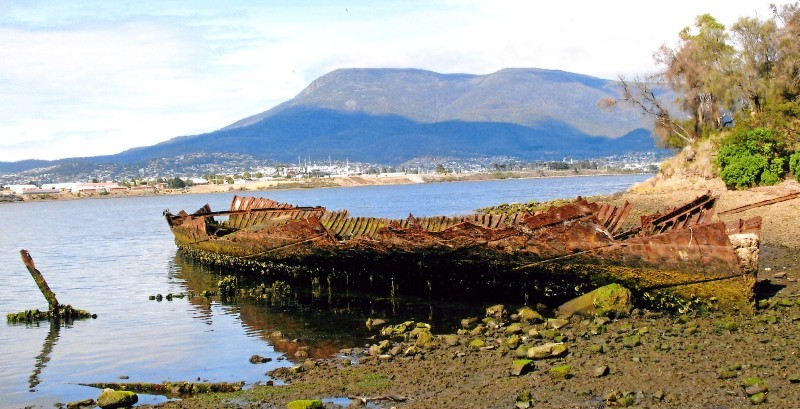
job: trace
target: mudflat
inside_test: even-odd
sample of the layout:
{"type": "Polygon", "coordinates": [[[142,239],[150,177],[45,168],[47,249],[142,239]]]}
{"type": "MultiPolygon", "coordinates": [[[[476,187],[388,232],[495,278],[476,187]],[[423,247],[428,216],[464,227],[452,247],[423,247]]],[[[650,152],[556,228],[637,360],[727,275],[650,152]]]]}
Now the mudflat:
{"type": "MultiPolygon", "coordinates": [[[[601,318],[574,316],[564,321],[551,319],[553,312],[541,309],[542,319],[525,318],[516,305],[505,305],[506,315],[489,312],[487,317],[464,317],[463,329],[454,334],[443,334],[416,322],[392,336],[381,336],[379,328],[374,328],[375,336],[361,348],[349,349],[327,359],[313,360],[291,357],[295,366],[274,371],[269,375],[286,383],[279,386],[259,385],[235,394],[205,395],[159,405],[168,408],[246,407],[251,408],[285,408],[289,402],[300,399],[346,398],[323,404],[327,407],[431,408],[592,408],[633,406],[659,408],[732,408],[763,404],[768,407],[797,407],[800,401],[800,314],[800,202],[800,198],[719,217],[726,222],[758,215],[763,218],[761,255],[757,288],[758,308],[754,315],[726,314],[710,311],[656,311],[636,308],[627,317],[601,318]],[[528,357],[519,351],[550,344],[560,344],[559,353],[524,361],[528,357]]],[[[719,195],[718,212],[800,191],[800,185],[795,181],[743,191],[729,191],[715,181],[644,183],[626,192],[595,200],[619,204],[627,200],[636,204],[634,212],[645,213],[682,203],[709,191],[719,195]]]]}

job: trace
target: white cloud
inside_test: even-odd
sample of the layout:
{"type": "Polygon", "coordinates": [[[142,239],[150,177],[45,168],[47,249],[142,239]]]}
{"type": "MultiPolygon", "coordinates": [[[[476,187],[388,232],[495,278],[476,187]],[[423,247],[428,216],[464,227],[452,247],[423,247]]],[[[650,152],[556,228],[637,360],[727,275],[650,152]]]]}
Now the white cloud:
{"type": "Polygon", "coordinates": [[[654,70],[651,54],[663,43],[674,43],[681,28],[692,24],[696,15],[709,12],[726,25],[743,15],[769,17],[768,1],[738,0],[677,1],[663,7],[634,0],[546,2],[514,1],[413,1],[382,3],[363,1],[329,1],[285,2],[255,6],[246,1],[221,3],[210,0],[187,3],[139,2],[134,3],[58,1],[27,2],[9,0],[0,11],[0,161],[111,154],[133,147],[149,145],[174,137],[211,131],[267,109],[296,95],[312,80],[334,69],[353,67],[413,67],[443,72],[490,73],[506,67],[534,67],[566,70],[605,78],[654,70]]]}

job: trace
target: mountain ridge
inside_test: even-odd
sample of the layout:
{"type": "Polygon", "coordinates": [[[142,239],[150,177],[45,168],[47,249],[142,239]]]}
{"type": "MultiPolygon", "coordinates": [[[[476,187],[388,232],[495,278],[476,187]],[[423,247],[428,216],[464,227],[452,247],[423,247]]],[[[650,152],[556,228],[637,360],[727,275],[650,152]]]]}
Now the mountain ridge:
{"type": "Polygon", "coordinates": [[[473,157],[512,157],[522,160],[549,160],[570,157],[578,159],[656,150],[644,117],[632,112],[607,112],[599,108],[597,103],[601,98],[617,95],[619,84],[615,81],[562,71],[533,68],[508,68],[489,74],[444,74],[418,69],[386,68],[349,68],[335,70],[316,79],[293,98],[265,111],[242,119],[213,132],[175,137],[153,145],[132,148],[113,155],[43,161],[0,162],[0,172],[19,171],[37,167],[75,164],[103,166],[114,164],[129,165],[194,153],[219,153],[244,154],[279,162],[294,163],[298,157],[345,159],[394,164],[422,156],[445,156],[463,159],[473,157]]]}

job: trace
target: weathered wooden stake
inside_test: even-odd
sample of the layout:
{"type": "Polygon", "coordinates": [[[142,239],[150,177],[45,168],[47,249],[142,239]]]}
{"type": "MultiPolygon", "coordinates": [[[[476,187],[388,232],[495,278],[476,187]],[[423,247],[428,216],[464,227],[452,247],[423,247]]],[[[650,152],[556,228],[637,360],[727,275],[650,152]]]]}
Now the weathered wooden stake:
{"type": "Polygon", "coordinates": [[[50,311],[58,311],[59,305],[55,295],[49,287],[43,276],[35,266],[34,262],[28,251],[23,249],[20,252],[23,262],[33,278],[48,303],[50,311]]]}

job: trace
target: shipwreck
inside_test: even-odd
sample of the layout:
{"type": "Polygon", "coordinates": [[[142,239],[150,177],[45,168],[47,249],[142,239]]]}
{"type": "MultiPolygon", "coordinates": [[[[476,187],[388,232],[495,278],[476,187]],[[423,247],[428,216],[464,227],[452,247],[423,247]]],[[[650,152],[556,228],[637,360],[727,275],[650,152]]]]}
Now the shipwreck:
{"type": "Polygon", "coordinates": [[[634,225],[626,221],[633,207],[630,202],[618,207],[580,199],[538,212],[521,211],[505,214],[477,214],[455,217],[409,217],[402,219],[351,216],[346,210],[330,211],[325,208],[296,206],[263,198],[234,196],[229,210],[213,211],[207,204],[195,212],[163,213],[180,250],[191,259],[265,280],[283,280],[297,285],[368,290],[394,294],[449,295],[467,294],[524,295],[524,301],[536,302],[543,297],[569,297],[588,289],[613,282],[622,284],[648,299],[670,300],[683,305],[697,303],[714,308],[747,311],[752,310],[758,262],[761,219],[757,217],[729,225],[714,219],[717,197],[707,194],[675,208],[647,215],[634,225]]]}

